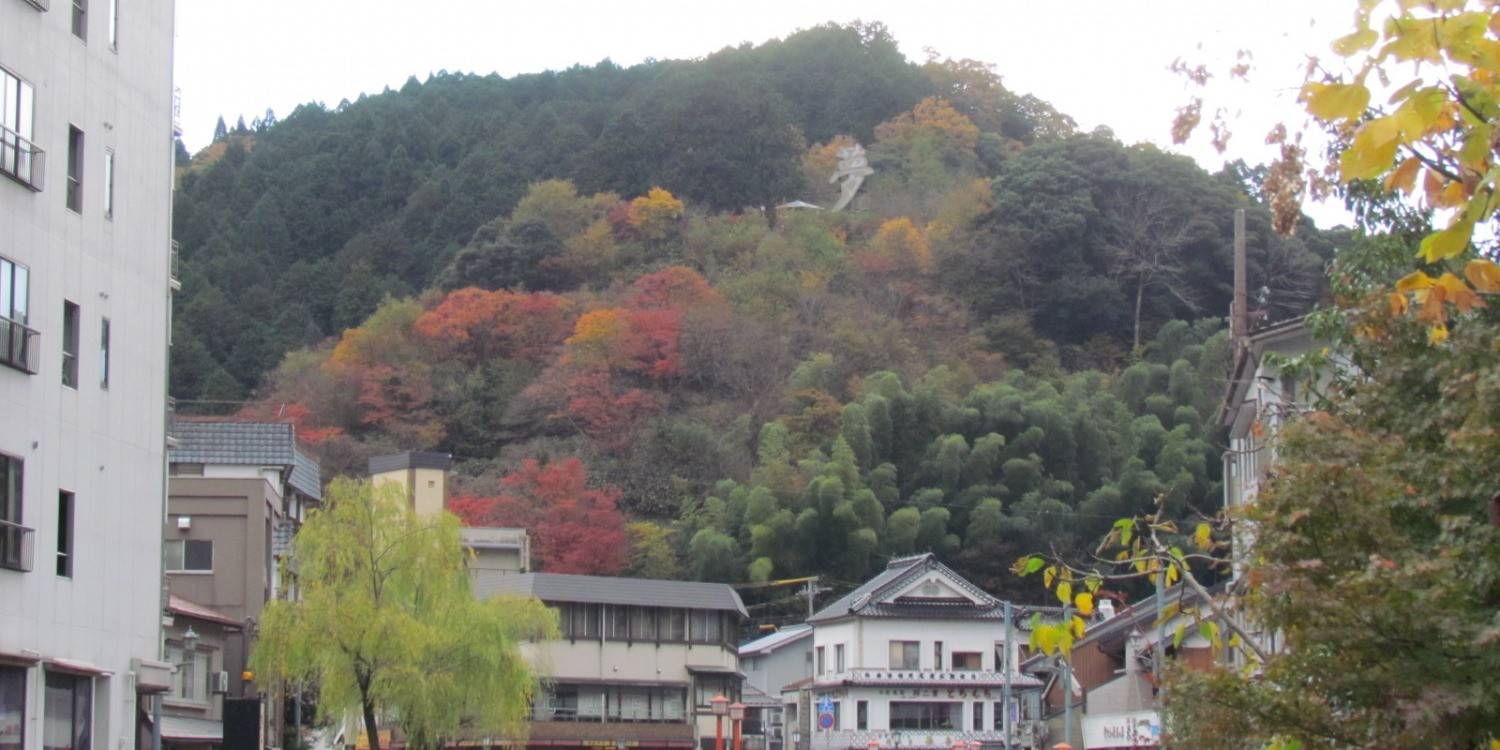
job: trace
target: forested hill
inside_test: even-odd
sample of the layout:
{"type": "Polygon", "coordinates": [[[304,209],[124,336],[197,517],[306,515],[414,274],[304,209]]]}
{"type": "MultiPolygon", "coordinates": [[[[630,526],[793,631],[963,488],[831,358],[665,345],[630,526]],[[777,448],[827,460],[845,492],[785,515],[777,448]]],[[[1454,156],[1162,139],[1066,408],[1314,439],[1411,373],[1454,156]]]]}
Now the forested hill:
{"type": "Polygon", "coordinates": [[[929,549],[997,592],[1007,591],[1006,562],[1031,549],[1081,544],[1113,519],[1166,495],[1175,514],[1216,505],[1221,449],[1213,420],[1228,362],[1220,318],[1230,301],[1233,209],[1249,209],[1251,287],[1267,320],[1304,312],[1321,293],[1332,240],[1306,223],[1294,239],[1274,236],[1252,167],[1210,175],[1185,158],[1118,142],[1107,132],[1083,133],[1042,100],[1008,91],[991,67],[971,61],[907,62],[880,25],[825,26],[695,60],[584,67],[508,79],[444,74],[332,109],[310,105],[229,133],[183,168],[174,217],[183,260],[172,360],[172,392],[182,403],[257,400],[247,413],[295,419],[331,470],[359,472],[367,455],[403,449],[446,450],[461,458],[459,509],[471,520],[531,527],[544,569],[736,580],[819,572],[857,582],[887,555],[929,549]],[[858,140],[875,170],[850,212],[771,208],[791,199],[832,206],[835,151],[858,140]]]}

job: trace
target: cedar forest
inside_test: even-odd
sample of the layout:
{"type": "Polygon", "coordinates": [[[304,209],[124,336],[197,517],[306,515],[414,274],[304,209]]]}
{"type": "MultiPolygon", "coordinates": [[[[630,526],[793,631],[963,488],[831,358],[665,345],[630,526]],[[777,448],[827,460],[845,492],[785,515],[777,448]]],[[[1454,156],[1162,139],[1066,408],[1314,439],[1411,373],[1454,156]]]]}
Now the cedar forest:
{"type": "Polygon", "coordinates": [[[250,417],[293,419],[329,475],[362,473],[367,457],[404,450],[449,451],[457,460],[451,509],[468,523],[528,527],[539,570],[735,582],[813,575],[854,586],[896,555],[928,550],[994,594],[1023,601],[1048,595],[1007,572],[1017,556],[1045,549],[1082,554],[1119,518],[1136,516],[1163,495],[1173,518],[1215,513],[1221,504],[1222,432],[1216,419],[1227,383],[1234,209],[1247,209],[1250,285],[1262,321],[1301,315],[1328,294],[1323,269],[1348,233],[1318,231],[1307,219],[1290,238],[1273,233],[1260,168],[1237,165],[1216,174],[1150,146],[1122,144],[1105,129],[1085,133],[1044,101],[1006,89],[997,70],[972,60],[907,61],[880,24],[828,25],[692,60],[598,65],[510,78],[443,73],[332,108],[313,104],[227,129],[191,160],[183,150],[174,219],[181,264],[170,386],[182,413],[236,410],[250,417]],[[794,198],[831,206],[836,150],[857,140],[875,169],[850,212],[773,208],[794,198]]]}

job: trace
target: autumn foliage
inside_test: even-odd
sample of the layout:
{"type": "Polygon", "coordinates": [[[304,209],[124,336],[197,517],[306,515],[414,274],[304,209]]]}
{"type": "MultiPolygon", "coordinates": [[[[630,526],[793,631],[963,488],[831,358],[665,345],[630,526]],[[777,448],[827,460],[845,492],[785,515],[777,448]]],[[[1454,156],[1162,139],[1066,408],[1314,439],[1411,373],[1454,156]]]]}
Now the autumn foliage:
{"type": "Polygon", "coordinates": [[[531,534],[535,560],[544,572],[601,575],[617,575],[629,560],[629,546],[624,517],[615,507],[621,494],[616,488],[589,489],[586,470],[581,460],[572,456],[566,460],[544,464],[534,459],[525,460],[519,470],[501,479],[501,494],[493,497],[460,497],[449,502],[449,509],[468,526],[497,526],[525,528],[531,534]]]}

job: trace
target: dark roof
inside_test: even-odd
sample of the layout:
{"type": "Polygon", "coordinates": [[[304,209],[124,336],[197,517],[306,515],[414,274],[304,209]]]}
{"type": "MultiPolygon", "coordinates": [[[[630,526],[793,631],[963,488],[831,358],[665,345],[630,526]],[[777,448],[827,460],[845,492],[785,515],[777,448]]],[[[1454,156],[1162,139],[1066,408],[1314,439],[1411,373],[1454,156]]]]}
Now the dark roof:
{"type": "Polygon", "coordinates": [[[279,466],[287,473],[287,485],[311,498],[322,500],[319,463],[315,459],[303,453],[297,445],[295,426],[289,422],[265,422],[201,419],[173,417],[169,430],[177,445],[169,449],[169,461],[176,463],[279,466]]]}
{"type": "Polygon", "coordinates": [[[400,454],[370,457],[368,464],[369,473],[373,475],[409,469],[432,469],[447,471],[452,468],[453,460],[451,454],[444,453],[408,451],[400,454]]]}
{"type": "Polygon", "coordinates": [[[169,594],[168,610],[174,614],[186,616],[230,626],[242,627],[243,623],[229,616],[211,608],[174,594],[169,594]]]}
{"type": "Polygon", "coordinates": [[[853,616],[926,619],[1003,619],[1003,603],[972,584],[941,563],[930,553],[891,560],[886,569],[864,584],[824,608],[808,619],[808,623],[826,622],[853,616]],[[894,602],[880,601],[930,572],[938,572],[947,580],[971,596],[975,601],[928,600],[912,598],[894,602]]]}
{"type": "Polygon", "coordinates": [[[531,596],[550,604],[561,603],[595,603],[733,611],[746,618],[748,614],[737,592],[726,584],[547,573],[526,573],[514,575],[496,576],[475,582],[474,594],[483,600],[498,595],[531,596]]]}

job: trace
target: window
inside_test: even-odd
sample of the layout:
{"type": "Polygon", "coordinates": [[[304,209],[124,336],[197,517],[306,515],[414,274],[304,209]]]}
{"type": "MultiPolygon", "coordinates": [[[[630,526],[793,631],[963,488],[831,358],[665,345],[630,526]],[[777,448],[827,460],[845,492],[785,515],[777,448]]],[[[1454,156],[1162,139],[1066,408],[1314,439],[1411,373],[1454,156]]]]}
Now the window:
{"type": "Polygon", "coordinates": [[[856,730],[868,730],[868,701],[864,700],[859,700],[856,704],[856,730]]]}
{"type": "Polygon", "coordinates": [[[599,638],[601,634],[602,604],[586,604],[576,603],[563,605],[561,609],[562,620],[560,624],[563,635],[570,638],[599,638]]]}
{"type": "Polygon", "coordinates": [[[87,40],[87,22],[88,0],[72,0],[72,34],[82,40],[87,40]]]}
{"type": "Polygon", "coordinates": [[[59,492],[58,507],[57,550],[56,572],[59,577],[71,578],[73,573],[74,524],[75,512],[74,514],[75,498],[74,493],[64,490],[59,492]]]}
{"type": "Polygon", "coordinates": [[[953,664],[952,669],[956,671],[977,671],[982,669],[982,654],[979,652],[954,652],[952,655],[953,664]]]}
{"type": "Polygon", "coordinates": [[[972,728],[976,731],[982,731],[984,728],[984,702],[974,702],[972,705],[972,728]]]}
{"type": "Polygon", "coordinates": [[[62,383],[65,387],[76,389],[78,384],[78,362],[80,327],[80,307],[76,304],[65,300],[63,315],[62,350],[63,357],[62,366],[62,383]]]}
{"type": "Polygon", "coordinates": [[[649,641],[658,639],[657,612],[654,608],[642,607],[629,607],[629,614],[631,622],[630,627],[630,637],[635,640],[649,641]]]}
{"type": "Polygon", "coordinates": [[[608,627],[606,636],[611,640],[625,641],[630,639],[629,616],[631,608],[624,606],[612,605],[607,608],[608,627]]]}
{"type": "Polygon", "coordinates": [[[32,344],[37,333],[27,326],[29,301],[28,297],[29,269],[0,256],[0,363],[30,373],[37,371],[32,365],[32,344]]]}
{"type": "Polygon", "coordinates": [[[0,750],[20,750],[24,745],[25,712],[26,700],[25,694],[27,671],[24,667],[0,665],[0,750]]]}
{"type": "Polygon", "coordinates": [[[845,648],[844,644],[835,644],[835,673],[843,673],[845,669],[845,648]]]}
{"type": "Polygon", "coordinates": [[[944,665],[943,648],[943,643],[937,640],[934,644],[934,659],[932,668],[935,670],[942,670],[944,665]]]}
{"type": "Polygon", "coordinates": [[[82,213],[83,197],[82,181],[83,177],[83,163],[84,134],[80,129],[70,126],[69,131],[67,157],[67,179],[66,204],[69,209],[78,213],[82,213]]]}
{"type": "Polygon", "coordinates": [[[953,702],[927,702],[893,701],[889,704],[890,718],[890,730],[914,729],[957,729],[961,703],[953,702]]]}
{"type": "Polygon", "coordinates": [[[43,750],[89,750],[91,746],[91,731],[93,687],[92,679],[88,677],[48,671],[45,678],[43,737],[43,750]]]}
{"type": "Polygon", "coordinates": [[[722,613],[716,610],[690,610],[690,634],[689,638],[693,642],[715,643],[723,642],[725,638],[722,613]]]}
{"type": "Polygon", "coordinates": [[[109,0],[108,5],[108,37],[109,45],[111,50],[117,50],[118,34],[118,8],[119,0],[109,0]]]}
{"type": "Polygon", "coordinates": [[[103,173],[104,192],[103,197],[104,215],[107,220],[113,218],[114,154],[113,150],[106,149],[104,158],[103,173]]]}
{"type": "Polygon", "coordinates": [[[826,672],[825,647],[818,645],[815,649],[816,660],[815,665],[815,674],[820,675],[826,672]]]}
{"type": "Polygon", "coordinates": [[[100,387],[107,390],[109,386],[110,364],[110,348],[111,326],[110,319],[104,317],[101,321],[99,361],[100,365],[100,387]]]}
{"type": "Polygon", "coordinates": [[[686,610],[674,609],[657,610],[657,639],[662,641],[681,642],[686,641],[686,610]]]}
{"type": "Polygon", "coordinates": [[[27,540],[27,530],[22,526],[23,514],[22,491],[23,460],[0,453],[0,567],[16,570],[28,570],[30,566],[24,554],[24,546],[27,540]]]}
{"type": "Polygon", "coordinates": [[[167,540],[164,544],[164,562],[166,572],[213,572],[213,542],[209,540],[167,540]]]}
{"type": "Polygon", "coordinates": [[[0,68],[0,106],[0,172],[35,190],[40,190],[43,174],[39,157],[40,152],[31,141],[33,134],[34,90],[30,84],[5,69],[0,68]]]}
{"type": "Polygon", "coordinates": [[[168,657],[173,666],[171,696],[181,700],[197,702],[208,702],[210,697],[208,682],[209,677],[210,655],[196,650],[186,650],[180,645],[168,646],[168,657]]]}
{"type": "Polygon", "coordinates": [[[915,670],[920,668],[919,661],[919,642],[913,641],[890,641],[889,669],[896,669],[915,670]]]}

